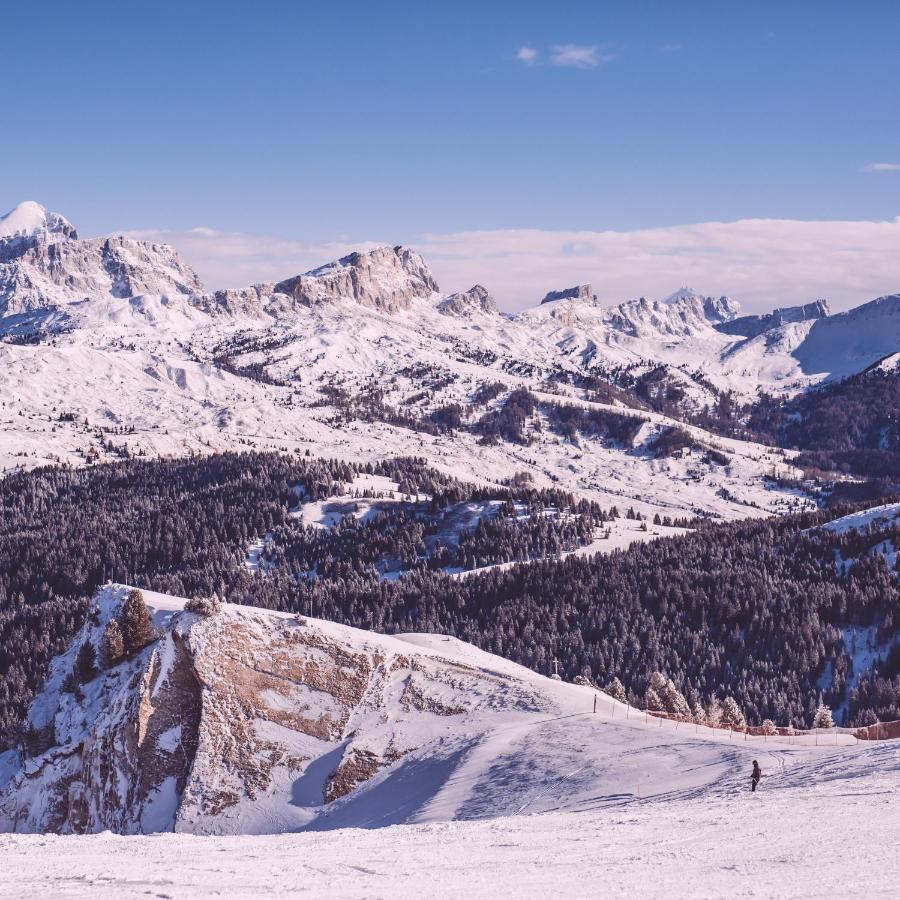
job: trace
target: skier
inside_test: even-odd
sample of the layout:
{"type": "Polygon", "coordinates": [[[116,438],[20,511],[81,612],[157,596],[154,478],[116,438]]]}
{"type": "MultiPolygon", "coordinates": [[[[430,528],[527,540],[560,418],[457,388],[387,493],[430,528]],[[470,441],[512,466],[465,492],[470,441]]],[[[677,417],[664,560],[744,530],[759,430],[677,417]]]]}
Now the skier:
{"type": "Polygon", "coordinates": [[[755,759],[753,762],[753,770],[751,776],[751,791],[754,793],[761,778],[761,771],[758,763],[755,759]]]}

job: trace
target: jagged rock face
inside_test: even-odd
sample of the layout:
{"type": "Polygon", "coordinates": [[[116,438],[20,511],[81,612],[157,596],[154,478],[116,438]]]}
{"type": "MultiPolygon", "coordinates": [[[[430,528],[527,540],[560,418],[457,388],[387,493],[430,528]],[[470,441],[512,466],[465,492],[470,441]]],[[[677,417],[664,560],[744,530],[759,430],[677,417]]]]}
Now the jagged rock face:
{"type": "Polygon", "coordinates": [[[5,228],[0,228],[0,316],[9,316],[98,299],[128,299],[143,296],[159,296],[171,301],[184,300],[191,302],[203,293],[203,287],[196,275],[170,246],[134,240],[123,236],[85,240],[79,239],[75,230],[63,217],[48,212],[36,204],[22,204],[5,218],[5,228]]]}
{"type": "Polygon", "coordinates": [[[619,305],[608,310],[607,319],[609,326],[631,337],[640,337],[648,335],[670,337],[686,337],[694,335],[734,318],[740,308],[736,302],[727,297],[713,298],[687,293],[676,296],[663,301],[651,301],[644,298],[619,305]]]}
{"type": "Polygon", "coordinates": [[[89,622],[68,653],[54,661],[45,691],[33,703],[29,717],[32,756],[27,754],[8,785],[0,785],[0,829],[29,832],[84,833],[107,829],[126,834],[164,829],[187,782],[197,746],[201,706],[201,687],[182,637],[174,632],[132,660],[115,667],[80,688],[81,698],[64,687],[65,676],[72,671],[76,650],[88,640],[100,652],[102,629],[124,595],[123,590],[95,612],[95,622],[89,622]]]}
{"type": "Polygon", "coordinates": [[[541,304],[551,303],[560,300],[583,300],[591,302],[596,299],[590,284],[583,284],[565,289],[548,292],[541,301],[541,304]]]}
{"type": "Polygon", "coordinates": [[[300,305],[310,306],[342,299],[350,299],[364,306],[389,311],[408,308],[414,299],[431,296],[439,290],[433,276],[421,256],[410,248],[398,247],[381,247],[365,253],[353,253],[335,262],[274,285],[274,293],[287,295],[300,305]]]}
{"type": "Polygon", "coordinates": [[[442,314],[451,316],[464,317],[470,316],[474,312],[480,312],[493,315],[499,313],[496,303],[486,288],[481,285],[476,285],[464,292],[451,294],[438,304],[438,309],[442,314]]]}
{"type": "Polygon", "coordinates": [[[8,261],[20,255],[40,242],[49,242],[56,240],[77,239],[77,233],[74,227],[61,215],[47,211],[44,207],[32,201],[24,201],[0,219],[0,262],[8,261]]]}
{"type": "Polygon", "coordinates": [[[830,311],[827,301],[823,299],[794,307],[776,308],[771,314],[743,316],[717,325],[717,329],[723,333],[751,338],[770,330],[786,324],[803,322],[820,319],[827,317],[830,311]]]}
{"type": "Polygon", "coordinates": [[[83,688],[80,699],[62,688],[80,646],[90,640],[99,648],[108,617],[116,616],[127,590],[107,587],[98,598],[95,611],[67,653],[53,662],[48,684],[29,709],[29,748],[17,751],[15,760],[0,758],[0,831],[90,833],[105,830],[127,833],[173,830],[206,833],[272,832],[305,826],[335,801],[430,740],[451,722],[459,726],[477,709],[538,711],[543,699],[525,686],[486,670],[423,651],[397,640],[323,622],[228,605],[206,618],[181,610],[184,602],[147,594],[160,637],[134,658],[101,672],[83,688]]]}

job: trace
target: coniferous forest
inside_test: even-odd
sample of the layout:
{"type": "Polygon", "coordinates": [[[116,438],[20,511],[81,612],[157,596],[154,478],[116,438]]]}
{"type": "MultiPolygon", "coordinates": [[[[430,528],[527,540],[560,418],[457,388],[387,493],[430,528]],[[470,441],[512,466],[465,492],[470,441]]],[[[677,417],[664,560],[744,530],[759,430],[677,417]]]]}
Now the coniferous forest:
{"type": "Polygon", "coordinates": [[[361,627],[385,631],[447,632],[547,674],[557,659],[564,678],[585,677],[604,687],[618,677],[634,703],[641,704],[654,672],[664,673],[692,705],[733,695],[751,723],[810,725],[820,698],[834,707],[838,720],[860,724],[900,717],[900,585],[879,549],[898,546],[899,528],[887,523],[874,532],[835,534],[814,526],[851,510],[849,506],[789,517],[725,524],[693,523],[693,532],[594,557],[561,557],[592,539],[611,518],[636,514],[577,500],[561,491],[535,491],[524,481],[488,490],[460,483],[409,457],[366,466],[272,454],[229,454],[193,459],[124,462],[83,469],[57,468],[12,474],[0,481],[0,727],[9,742],[52,657],[63,650],[83,621],[92,593],[108,579],[187,597],[217,596],[235,602],[310,614],[361,627]],[[299,503],[347,494],[356,473],[385,475],[400,487],[392,503],[361,519],[349,515],[328,528],[311,528],[292,513],[299,503]],[[469,527],[449,530],[445,525],[461,507],[489,511],[469,527]],[[258,567],[247,567],[248,547],[264,538],[258,567]],[[445,572],[497,564],[514,564],[454,578],[445,572]],[[876,662],[870,671],[854,670],[864,648],[876,662]]]}

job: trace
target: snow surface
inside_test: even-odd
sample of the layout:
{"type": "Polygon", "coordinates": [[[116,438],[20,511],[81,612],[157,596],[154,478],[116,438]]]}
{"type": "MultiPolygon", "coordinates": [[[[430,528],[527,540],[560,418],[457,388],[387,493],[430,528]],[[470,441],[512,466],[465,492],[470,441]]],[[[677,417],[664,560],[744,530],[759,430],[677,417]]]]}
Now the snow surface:
{"type": "Polygon", "coordinates": [[[24,201],[0,218],[0,239],[15,236],[29,236],[46,227],[47,221],[47,210],[39,204],[33,201],[24,201]]]}
{"type": "Polygon", "coordinates": [[[900,808],[900,746],[880,743],[850,758],[834,753],[800,768],[774,771],[762,755],[763,779],[759,792],[751,795],[745,782],[724,781],[701,796],[647,800],[630,799],[612,807],[480,820],[251,837],[201,837],[165,834],[125,838],[107,833],[85,837],[0,835],[0,898],[144,898],[258,897],[399,898],[430,896],[447,898],[581,896],[670,898],[896,896],[900,866],[895,837],[900,808]]]}

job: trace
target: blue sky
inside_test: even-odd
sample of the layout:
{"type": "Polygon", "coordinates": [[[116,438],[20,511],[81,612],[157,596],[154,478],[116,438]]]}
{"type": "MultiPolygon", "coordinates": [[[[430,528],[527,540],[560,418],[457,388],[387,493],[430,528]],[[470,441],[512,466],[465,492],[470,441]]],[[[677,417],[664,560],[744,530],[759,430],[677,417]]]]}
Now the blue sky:
{"type": "Polygon", "coordinates": [[[198,226],[306,242],[413,241],[426,234],[527,228],[554,231],[624,230],[759,217],[798,220],[891,220],[900,214],[900,170],[864,171],[874,164],[900,166],[900,4],[885,2],[685,2],[276,3],[256,2],[8,4],[2,10],[6,99],[0,162],[0,208],[29,197],[61,211],[87,234],[139,228],[178,232],[198,226]]]}

